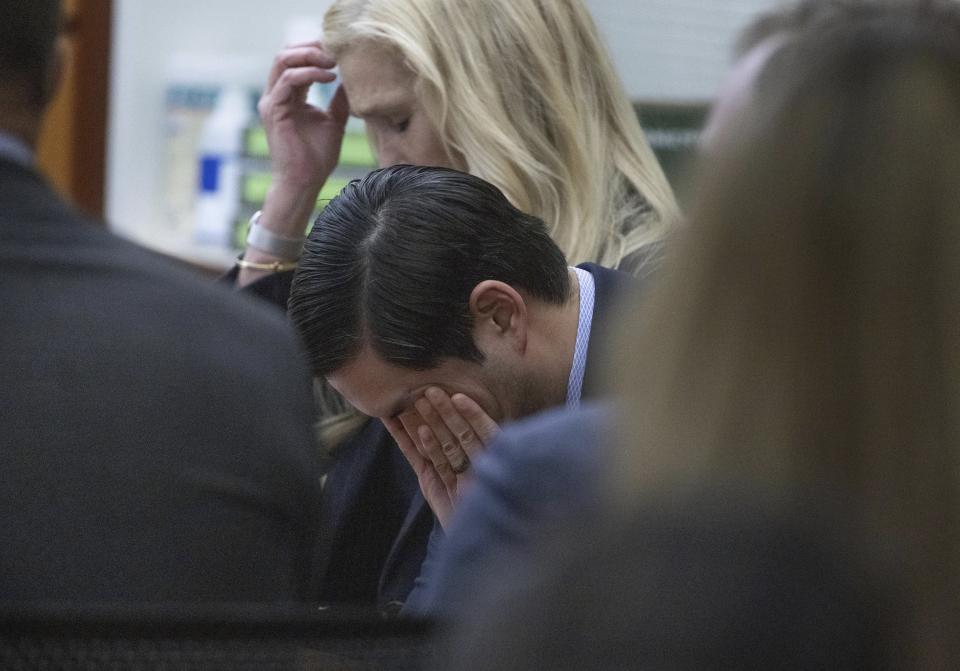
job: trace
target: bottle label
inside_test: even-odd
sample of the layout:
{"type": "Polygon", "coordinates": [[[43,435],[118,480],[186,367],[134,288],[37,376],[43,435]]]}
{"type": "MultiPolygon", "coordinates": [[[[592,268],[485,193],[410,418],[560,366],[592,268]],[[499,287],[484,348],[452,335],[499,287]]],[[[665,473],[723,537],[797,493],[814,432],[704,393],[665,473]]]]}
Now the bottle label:
{"type": "Polygon", "coordinates": [[[223,157],[215,155],[206,155],[201,157],[200,166],[200,189],[201,193],[214,193],[218,190],[220,177],[220,169],[223,162],[223,157]]]}

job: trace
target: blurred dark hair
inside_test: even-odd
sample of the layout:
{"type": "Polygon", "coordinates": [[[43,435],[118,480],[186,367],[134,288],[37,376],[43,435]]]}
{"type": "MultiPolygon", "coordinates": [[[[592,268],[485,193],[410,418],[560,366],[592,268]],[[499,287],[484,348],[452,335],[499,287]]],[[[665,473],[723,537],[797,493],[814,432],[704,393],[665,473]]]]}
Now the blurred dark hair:
{"type": "Polygon", "coordinates": [[[882,21],[893,20],[898,13],[902,13],[901,18],[909,20],[915,17],[942,22],[956,30],[960,30],[960,5],[954,0],[800,0],[761,14],[740,34],[735,49],[736,56],[741,57],[758,45],[771,37],[796,35],[804,31],[815,31],[821,26],[826,29],[844,22],[867,20],[874,18],[882,21]]]}
{"type": "Polygon", "coordinates": [[[486,279],[499,280],[544,302],[560,304],[569,296],[569,281],[565,258],[549,236],[542,221],[513,207],[497,188],[476,177],[450,169],[406,166],[396,166],[375,171],[349,184],[320,214],[310,235],[293,281],[288,311],[303,338],[314,373],[325,377],[350,362],[366,344],[390,364],[423,371],[436,366],[442,358],[452,357],[478,362],[484,360],[473,339],[469,299],[474,286],[486,279]]]}
{"type": "Polygon", "coordinates": [[[6,80],[22,81],[37,102],[42,103],[47,86],[48,73],[54,53],[56,40],[61,26],[61,0],[0,0],[0,77],[6,80]]]}
{"type": "Polygon", "coordinates": [[[654,296],[640,320],[623,324],[619,357],[611,369],[627,407],[628,443],[618,470],[629,491],[671,490],[725,479],[774,493],[787,504],[810,498],[813,491],[830,493],[840,514],[852,517],[860,552],[899,598],[900,645],[912,668],[960,668],[960,450],[960,27],[956,2],[874,2],[868,11],[815,23],[793,34],[766,68],[749,107],[724,130],[732,140],[704,159],[690,229],[672,252],[654,296]]]}

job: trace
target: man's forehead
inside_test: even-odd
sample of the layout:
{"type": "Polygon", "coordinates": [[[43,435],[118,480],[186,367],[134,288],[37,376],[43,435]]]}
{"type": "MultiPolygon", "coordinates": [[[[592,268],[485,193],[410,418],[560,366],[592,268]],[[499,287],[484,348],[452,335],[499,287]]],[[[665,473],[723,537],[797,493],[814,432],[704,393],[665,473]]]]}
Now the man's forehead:
{"type": "Polygon", "coordinates": [[[427,370],[408,369],[388,362],[366,346],[360,354],[336,371],[327,376],[328,383],[361,412],[373,417],[391,417],[411,408],[416,400],[422,396],[429,387],[436,386],[450,393],[468,386],[473,376],[463,367],[471,364],[454,359],[446,359],[437,366],[427,370]]]}
{"type": "Polygon", "coordinates": [[[388,409],[393,407],[404,394],[402,379],[383,362],[358,357],[326,377],[331,386],[360,411],[371,416],[387,416],[388,409]]]}
{"type": "Polygon", "coordinates": [[[359,410],[365,414],[377,417],[392,417],[416,401],[415,392],[418,386],[424,386],[419,379],[428,373],[405,368],[389,363],[366,346],[359,354],[342,367],[327,376],[329,384],[359,410]]]}

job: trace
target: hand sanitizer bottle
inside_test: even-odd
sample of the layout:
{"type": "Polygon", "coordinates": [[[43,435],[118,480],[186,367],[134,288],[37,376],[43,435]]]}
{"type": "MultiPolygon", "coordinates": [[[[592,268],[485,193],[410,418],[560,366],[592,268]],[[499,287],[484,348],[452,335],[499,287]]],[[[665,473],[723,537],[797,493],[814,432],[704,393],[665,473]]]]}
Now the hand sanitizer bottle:
{"type": "Polygon", "coordinates": [[[252,116],[250,95],[242,86],[228,84],[221,92],[212,113],[204,124],[199,143],[199,190],[196,208],[195,239],[198,243],[228,248],[232,245],[232,232],[239,211],[240,201],[240,164],[244,133],[252,116]]]}

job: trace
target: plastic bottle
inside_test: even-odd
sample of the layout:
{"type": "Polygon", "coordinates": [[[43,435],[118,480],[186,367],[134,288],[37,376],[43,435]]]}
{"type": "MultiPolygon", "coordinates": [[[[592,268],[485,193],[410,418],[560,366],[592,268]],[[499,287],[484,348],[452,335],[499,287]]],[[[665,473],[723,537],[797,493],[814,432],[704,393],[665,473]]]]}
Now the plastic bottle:
{"type": "Polygon", "coordinates": [[[223,247],[231,247],[233,229],[237,218],[240,204],[240,164],[244,133],[252,117],[251,99],[244,87],[237,85],[228,85],[221,91],[213,112],[204,124],[199,143],[199,189],[196,207],[195,239],[198,243],[223,247]]]}

